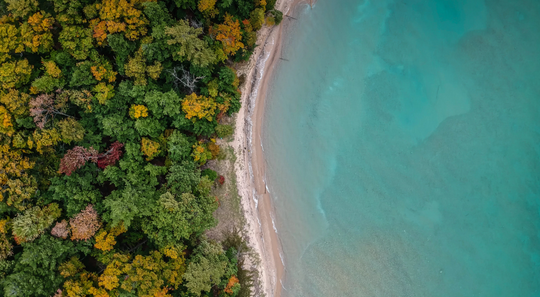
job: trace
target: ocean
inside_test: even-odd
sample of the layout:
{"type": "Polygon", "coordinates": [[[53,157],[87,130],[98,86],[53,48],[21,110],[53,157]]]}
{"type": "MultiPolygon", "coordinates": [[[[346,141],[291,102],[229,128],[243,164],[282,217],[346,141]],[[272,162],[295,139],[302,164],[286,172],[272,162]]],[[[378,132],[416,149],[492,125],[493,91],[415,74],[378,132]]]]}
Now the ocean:
{"type": "Polygon", "coordinates": [[[267,164],[267,182],[275,207],[275,224],[281,241],[286,272],[282,284],[284,297],[318,296],[401,297],[539,297],[540,291],[540,0],[508,0],[318,0],[312,9],[307,5],[300,6],[297,20],[287,18],[282,55],[269,86],[263,130],[263,146],[267,164]]]}

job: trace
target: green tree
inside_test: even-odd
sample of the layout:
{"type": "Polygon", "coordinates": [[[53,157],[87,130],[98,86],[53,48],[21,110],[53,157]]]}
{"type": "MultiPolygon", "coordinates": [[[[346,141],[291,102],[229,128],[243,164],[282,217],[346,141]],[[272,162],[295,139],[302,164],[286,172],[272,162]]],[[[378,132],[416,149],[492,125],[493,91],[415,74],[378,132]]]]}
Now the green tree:
{"type": "Polygon", "coordinates": [[[143,230],[159,247],[176,246],[181,245],[182,241],[188,239],[193,234],[201,234],[205,230],[215,226],[216,222],[211,214],[218,208],[215,199],[205,196],[197,198],[192,194],[188,193],[184,193],[176,197],[168,191],[160,197],[152,210],[152,214],[143,225],[143,230]]]}
{"type": "Polygon", "coordinates": [[[65,26],[61,32],[58,39],[62,46],[65,51],[72,55],[75,59],[80,60],[86,59],[89,55],[90,51],[93,47],[92,40],[92,33],[91,29],[78,26],[65,26]]]}
{"type": "Polygon", "coordinates": [[[13,234],[17,243],[21,243],[30,242],[34,240],[46,230],[61,214],[61,210],[57,203],[52,203],[41,208],[36,206],[27,210],[22,214],[20,214],[13,219],[12,230],[13,228],[13,234]]]}
{"type": "Polygon", "coordinates": [[[174,0],[174,2],[178,8],[187,9],[195,9],[197,2],[196,0],[174,0]]]}
{"type": "Polygon", "coordinates": [[[15,17],[19,17],[23,18],[32,13],[38,10],[39,2],[36,0],[3,0],[8,4],[7,8],[13,15],[15,17]]]}
{"type": "Polygon", "coordinates": [[[196,168],[196,164],[192,161],[185,160],[181,162],[173,164],[170,168],[167,177],[168,186],[170,190],[173,194],[192,193],[195,191],[197,186],[200,182],[200,170],[196,168]]]}
{"type": "Polygon", "coordinates": [[[204,240],[196,248],[183,277],[186,282],[185,285],[191,293],[200,297],[202,292],[209,292],[214,285],[219,284],[226,271],[228,260],[223,251],[222,247],[215,243],[204,240]]]}
{"type": "Polygon", "coordinates": [[[15,265],[11,274],[0,280],[0,284],[4,285],[4,296],[14,297],[41,296],[45,297],[50,296],[59,288],[63,280],[62,276],[58,272],[58,266],[77,251],[74,247],[73,243],[61,239],[57,239],[49,235],[43,235],[38,240],[24,245],[24,249],[15,265]]]}
{"type": "Polygon", "coordinates": [[[106,36],[109,45],[116,55],[115,56],[116,62],[118,66],[118,70],[120,74],[124,75],[124,66],[129,56],[134,52],[136,48],[136,43],[132,42],[125,39],[124,35],[120,34],[110,34],[106,36]]]}
{"type": "Polygon", "coordinates": [[[167,168],[146,163],[143,163],[142,155],[140,151],[140,145],[127,143],[126,146],[126,155],[123,159],[119,161],[119,166],[109,166],[103,172],[102,178],[104,178],[116,186],[117,190],[112,191],[110,195],[105,198],[104,205],[110,212],[103,218],[115,226],[122,222],[127,229],[133,221],[149,215],[150,211],[147,205],[151,204],[159,198],[159,194],[155,189],[159,182],[157,177],[166,173],[167,168]]]}
{"type": "Polygon", "coordinates": [[[148,92],[145,96],[143,100],[145,102],[149,109],[155,117],[160,118],[164,116],[168,116],[172,117],[176,116],[180,113],[181,107],[181,98],[172,90],[164,93],[159,91],[154,91],[148,92]]]}
{"type": "Polygon", "coordinates": [[[85,208],[89,204],[96,204],[101,201],[102,195],[95,185],[97,176],[95,164],[91,164],[83,167],[69,176],[64,175],[60,177],[56,177],[52,179],[49,191],[52,195],[51,199],[63,204],[67,216],[71,217],[85,208]]]}
{"type": "Polygon", "coordinates": [[[94,85],[98,83],[94,77],[91,70],[92,63],[88,61],[76,63],[76,67],[71,77],[69,85],[71,88],[78,87],[94,85]]]}
{"type": "Polygon", "coordinates": [[[203,28],[193,28],[184,20],[179,20],[175,26],[166,28],[165,33],[169,38],[167,42],[173,51],[173,58],[177,61],[189,61],[195,65],[202,67],[206,67],[214,63],[216,59],[214,51],[210,49],[207,42],[198,38],[203,32],[203,28]]]}
{"type": "Polygon", "coordinates": [[[39,78],[38,78],[32,82],[32,87],[35,88],[35,91],[41,93],[51,93],[53,90],[60,89],[64,86],[65,83],[64,80],[58,78],[54,78],[46,75],[39,78]]]}
{"type": "Polygon", "coordinates": [[[153,189],[148,188],[144,189],[140,187],[134,187],[128,184],[124,190],[115,190],[108,196],[104,202],[104,205],[109,209],[110,215],[110,222],[115,226],[122,222],[128,228],[134,220],[140,218],[140,217],[149,215],[150,211],[148,208],[148,202],[153,200],[153,189]]]}
{"type": "Polygon", "coordinates": [[[169,158],[173,161],[177,161],[186,160],[190,156],[191,150],[191,145],[187,137],[177,130],[176,130],[168,137],[167,141],[168,153],[169,158]]]}
{"type": "Polygon", "coordinates": [[[250,22],[254,30],[258,30],[261,29],[265,21],[264,13],[264,9],[260,8],[257,8],[251,12],[250,17],[250,22]]]}
{"type": "Polygon", "coordinates": [[[135,129],[134,128],[134,122],[124,115],[120,114],[112,114],[103,118],[101,122],[103,129],[103,134],[108,136],[112,136],[122,143],[132,140],[138,137],[135,129]]]}
{"type": "Polygon", "coordinates": [[[157,119],[153,117],[149,117],[145,118],[140,118],[136,120],[134,126],[140,136],[149,136],[155,138],[161,135],[165,129],[165,127],[162,122],[161,122],[157,119]]]}
{"type": "Polygon", "coordinates": [[[74,119],[70,117],[71,118],[66,118],[60,121],[59,121],[58,125],[62,139],[62,141],[68,144],[71,144],[71,142],[79,142],[83,140],[85,131],[84,127],[78,122],[74,119]]]}

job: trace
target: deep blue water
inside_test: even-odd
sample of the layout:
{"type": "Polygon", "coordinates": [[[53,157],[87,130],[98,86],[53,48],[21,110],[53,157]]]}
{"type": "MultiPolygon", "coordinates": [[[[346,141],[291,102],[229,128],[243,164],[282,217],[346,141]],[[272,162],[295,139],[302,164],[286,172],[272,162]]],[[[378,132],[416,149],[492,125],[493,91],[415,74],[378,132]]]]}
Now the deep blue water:
{"type": "Polygon", "coordinates": [[[425,297],[540,297],[540,0],[404,0],[318,0],[313,10],[303,5],[297,21],[285,38],[283,57],[290,61],[278,64],[267,101],[263,140],[268,166],[268,182],[276,207],[276,223],[282,243],[287,273],[283,283],[285,297],[310,296],[425,297]]]}

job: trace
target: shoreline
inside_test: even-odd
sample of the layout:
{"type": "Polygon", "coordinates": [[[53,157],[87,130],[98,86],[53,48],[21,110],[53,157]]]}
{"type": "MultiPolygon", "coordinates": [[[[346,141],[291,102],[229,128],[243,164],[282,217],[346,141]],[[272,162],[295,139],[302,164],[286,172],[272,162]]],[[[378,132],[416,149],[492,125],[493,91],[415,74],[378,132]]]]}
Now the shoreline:
{"type": "Polygon", "coordinates": [[[307,0],[279,0],[275,7],[283,12],[284,18],[281,24],[270,28],[266,26],[259,31],[257,38],[258,47],[246,65],[242,66],[238,72],[246,76],[246,80],[242,88],[242,106],[236,117],[234,140],[232,144],[237,158],[235,165],[238,189],[246,223],[245,230],[250,247],[260,256],[260,263],[251,263],[258,271],[259,275],[260,287],[255,289],[254,296],[280,297],[282,288],[281,281],[286,271],[281,252],[281,245],[273,219],[274,207],[270,196],[266,189],[265,176],[265,160],[262,148],[261,133],[264,114],[267,88],[280,53],[282,48],[282,40],[285,21],[289,21],[284,17],[295,9],[298,5],[307,0]]]}

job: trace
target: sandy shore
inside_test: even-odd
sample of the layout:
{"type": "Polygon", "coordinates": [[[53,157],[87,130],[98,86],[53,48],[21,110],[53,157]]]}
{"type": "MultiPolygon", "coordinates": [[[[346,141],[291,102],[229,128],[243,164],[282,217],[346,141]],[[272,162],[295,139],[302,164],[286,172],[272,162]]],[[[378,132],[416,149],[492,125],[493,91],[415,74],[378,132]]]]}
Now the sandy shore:
{"type": "Polygon", "coordinates": [[[248,63],[238,70],[238,75],[246,75],[246,82],[242,88],[242,107],[237,116],[234,140],[232,144],[237,158],[235,166],[238,188],[247,225],[246,228],[249,244],[260,257],[260,263],[251,263],[259,269],[260,287],[256,289],[255,296],[280,297],[282,288],[281,283],[285,270],[281,255],[281,245],[274,226],[273,217],[274,208],[270,197],[266,190],[265,177],[265,161],[261,144],[261,130],[263,122],[266,90],[274,68],[280,56],[282,36],[286,22],[290,22],[285,15],[291,15],[294,7],[307,0],[278,0],[275,7],[284,13],[284,20],[280,26],[265,27],[259,31],[257,42],[258,46],[248,63]]]}

